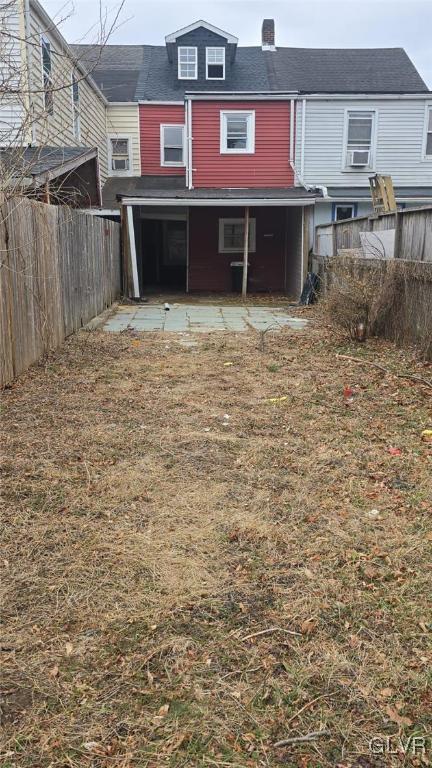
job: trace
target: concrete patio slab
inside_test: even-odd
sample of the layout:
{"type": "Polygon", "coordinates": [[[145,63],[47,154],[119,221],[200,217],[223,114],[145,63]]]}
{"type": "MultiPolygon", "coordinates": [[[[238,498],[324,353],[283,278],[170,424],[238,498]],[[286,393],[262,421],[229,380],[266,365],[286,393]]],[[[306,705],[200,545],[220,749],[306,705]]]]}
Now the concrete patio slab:
{"type": "Polygon", "coordinates": [[[162,305],[133,305],[119,306],[115,314],[111,315],[102,326],[103,330],[116,333],[129,329],[139,332],[163,332],[186,333],[221,331],[244,332],[250,329],[261,331],[270,328],[278,329],[285,326],[298,330],[306,327],[308,320],[290,316],[285,308],[280,307],[205,305],[181,304],[171,305],[168,311],[162,305]]]}

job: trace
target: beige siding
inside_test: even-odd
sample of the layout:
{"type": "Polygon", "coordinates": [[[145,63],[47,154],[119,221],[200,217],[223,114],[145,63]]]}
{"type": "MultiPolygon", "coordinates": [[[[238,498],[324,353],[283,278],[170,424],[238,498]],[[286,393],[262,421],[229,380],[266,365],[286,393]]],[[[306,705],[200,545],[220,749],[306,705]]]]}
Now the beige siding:
{"type": "Polygon", "coordinates": [[[106,110],[106,105],[95,89],[85,80],[80,72],[75,72],[79,81],[80,103],[80,119],[81,129],[79,138],[75,137],[73,127],[71,75],[75,67],[72,60],[57,38],[33,9],[31,15],[31,80],[32,100],[36,122],[35,137],[37,145],[60,146],[83,146],[91,148],[98,147],[101,179],[105,180],[107,173],[106,110]],[[51,42],[53,89],[53,115],[44,114],[42,62],[40,40],[42,34],[51,42]]]}
{"type": "Polygon", "coordinates": [[[137,176],[141,176],[140,149],[139,126],[139,110],[138,105],[123,105],[119,106],[109,105],[107,109],[107,136],[113,136],[122,137],[130,139],[132,156],[131,169],[132,175],[137,176]]]}

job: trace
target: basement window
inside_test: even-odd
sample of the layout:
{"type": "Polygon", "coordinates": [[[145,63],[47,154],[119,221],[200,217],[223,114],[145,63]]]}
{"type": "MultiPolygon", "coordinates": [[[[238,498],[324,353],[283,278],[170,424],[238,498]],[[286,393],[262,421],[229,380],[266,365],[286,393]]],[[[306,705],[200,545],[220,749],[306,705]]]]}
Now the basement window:
{"type": "Polygon", "coordinates": [[[225,47],[206,47],[206,80],[224,80],[225,76],[225,47]]]}
{"type": "Polygon", "coordinates": [[[197,79],[197,47],[178,47],[178,78],[183,80],[188,79],[197,79]]]}
{"type": "MultiPolygon", "coordinates": [[[[244,248],[244,218],[221,218],[219,221],[219,253],[234,253],[243,252],[244,248]]],[[[256,248],[256,222],[255,218],[249,218],[249,252],[255,252],[256,248]]]]}
{"type": "Polygon", "coordinates": [[[161,166],[169,166],[180,167],[184,166],[184,125],[173,125],[163,124],[161,127],[161,137],[160,141],[161,151],[161,166]]]}
{"type": "Polygon", "coordinates": [[[129,138],[123,137],[111,137],[109,141],[110,169],[112,174],[122,174],[129,173],[131,168],[130,151],[130,143],[129,138]]]}
{"type": "Polygon", "coordinates": [[[53,115],[53,89],[52,66],[52,54],[50,41],[45,37],[41,35],[41,48],[42,66],[43,86],[44,108],[48,115],[53,115]]]}
{"type": "Polygon", "coordinates": [[[333,218],[334,221],[340,221],[356,217],[357,213],[357,206],[355,203],[351,204],[337,203],[335,205],[334,203],[333,218]]]}
{"type": "Polygon", "coordinates": [[[220,152],[224,154],[231,154],[254,153],[255,141],[255,111],[231,111],[224,111],[220,113],[220,152]]]}

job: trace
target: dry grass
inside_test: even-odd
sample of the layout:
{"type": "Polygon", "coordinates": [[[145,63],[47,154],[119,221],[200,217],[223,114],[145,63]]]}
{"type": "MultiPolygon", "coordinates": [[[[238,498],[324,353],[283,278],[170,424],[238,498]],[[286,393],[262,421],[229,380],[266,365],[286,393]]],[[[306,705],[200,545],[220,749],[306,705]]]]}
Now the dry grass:
{"type": "MultiPolygon", "coordinates": [[[[3,637],[3,768],[120,768],[168,766],[296,766],[304,768],[421,764],[420,757],[370,756],[367,742],[376,735],[430,734],[431,710],[426,673],[431,656],[428,616],[431,491],[430,446],[420,440],[421,431],[430,425],[430,399],[425,387],[335,358],[337,352],[353,352],[343,339],[317,322],[306,332],[268,333],[264,354],[254,333],[197,335],[198,347],[183,348],[175,335],[79,333],[44,365],[31,370],[3,395],[4,472],[3,637]],[[274,748],[275,741],[320,730],[330,732],[315,741],[274,748]],[[355,389],[354,404],[346,408],[341,391],[347,383],[355,389]],[[278,627],[298,634],[276,630],[244,640],[247,635],[278,627]],[[276,396],[288,396],[277,405],[266,400],[276,396]]],[[[385,342],[372,341],[355,351],[395,369],[428,373],[428,369],[385,342]]]]}

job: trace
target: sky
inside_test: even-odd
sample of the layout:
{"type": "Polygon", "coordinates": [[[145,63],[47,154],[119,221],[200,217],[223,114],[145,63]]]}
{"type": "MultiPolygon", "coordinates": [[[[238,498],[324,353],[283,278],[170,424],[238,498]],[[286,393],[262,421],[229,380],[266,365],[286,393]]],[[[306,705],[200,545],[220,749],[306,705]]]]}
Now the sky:
{"type": "MultiPolygon", "coordinates": [[[[164,44],[164,36],[201,18],[239,37],[239,45],[259,45],[263,16],[274,18],[276,26],[276,44],[282,46],[335,48],[404,47],[430,89],[432,89],[432,0],[228,0],[190,0],[125,0],[118,22],[109,42],[128,44],[164,44]]],[[[99,29],[100,0],[41,0],[45,10],[57,21],[63,20],[59,27],[68,42],[95,42],[99,29]]],[[[101,0],[110,25],[119,7],[119,0],[101,0]]]]}

